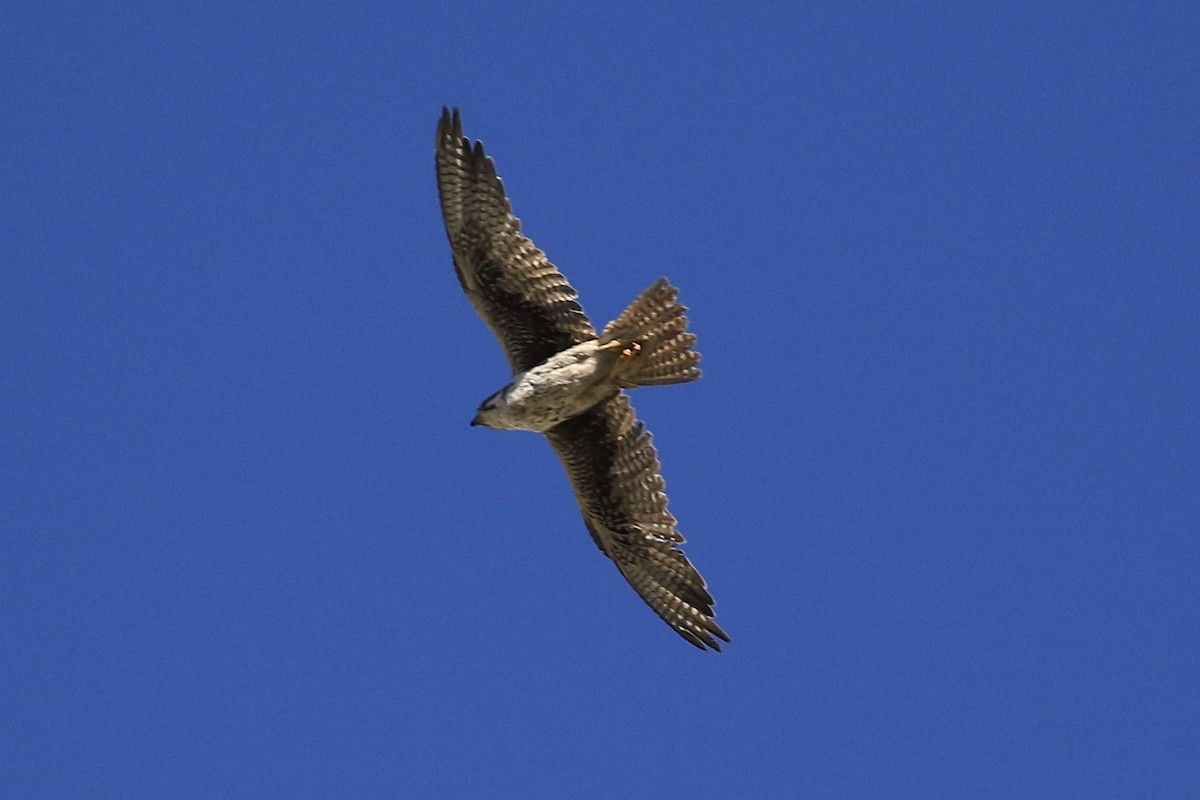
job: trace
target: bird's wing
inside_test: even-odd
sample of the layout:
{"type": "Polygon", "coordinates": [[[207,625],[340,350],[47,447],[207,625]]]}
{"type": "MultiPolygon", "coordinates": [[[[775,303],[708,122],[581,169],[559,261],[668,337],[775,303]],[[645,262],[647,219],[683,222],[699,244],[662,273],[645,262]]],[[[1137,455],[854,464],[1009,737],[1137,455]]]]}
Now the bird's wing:
{"type": "Polygon", "coordinates": [[[546,434],[567,471],[589,532],[602,551],[610,558],[645,602],[672,628],[696,647],[721,650],[716,638],[729,642],[729,638],[713,619],[713,601],[704,580],[677,546],[685,541],[676,526],[676,520],[669,510],[659,463],[651,435],[637,418],[623,391],[578,416],[561,423],[546,434]]]}
{"type": "Polygon", "coordinates": [[[435,153],[440,202],[458,279],[475,309],[499,339],[514,374],[532,368],[556,353],[595,337],[595,331],[577,300],[578,294],[540,249],[521,233],[520,221],[514,216],[492,159],[485,155],[481,141],[473,144],[463,135],[459,111],[444,109],[438,126],[435,153]]]}

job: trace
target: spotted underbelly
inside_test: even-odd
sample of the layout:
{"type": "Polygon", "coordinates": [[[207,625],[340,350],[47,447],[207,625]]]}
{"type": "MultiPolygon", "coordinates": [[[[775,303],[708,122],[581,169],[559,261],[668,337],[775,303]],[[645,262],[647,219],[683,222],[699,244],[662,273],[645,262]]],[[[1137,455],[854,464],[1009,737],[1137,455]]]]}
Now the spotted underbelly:
{"type": "Polygon", "coordinates": [[[541,365],[517,376],[505,392],[507,422],[513,427],[528,431],[545,432],[563,422],[581,414],[618,390],[607,377],[608,367],[595,357],[594,351],[579,348],[566,351],[541,365]]]}
{"type": "Polygon", "coordinates": [[[583,413],[616,392],[616,388],[609,381],[597,380],[594,374],[585,375],[556,372],[542,374],[532,371],[519,377],[506,392],[507,409],[506,416],[512,427],[524,430],[544,432],[571,418],[583,413]]]}

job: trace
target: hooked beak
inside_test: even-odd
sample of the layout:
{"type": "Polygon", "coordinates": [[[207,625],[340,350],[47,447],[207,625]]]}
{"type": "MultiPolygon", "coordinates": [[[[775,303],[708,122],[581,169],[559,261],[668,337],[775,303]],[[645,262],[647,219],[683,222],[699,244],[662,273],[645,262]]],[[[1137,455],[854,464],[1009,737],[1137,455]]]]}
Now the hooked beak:
{"type": "Polygon", "coordinates": [[[470,422],[470,426],[475,427],[481,425],[480,419],[479,418],[479,414],[477,413],[474,418],[470,422]]]}

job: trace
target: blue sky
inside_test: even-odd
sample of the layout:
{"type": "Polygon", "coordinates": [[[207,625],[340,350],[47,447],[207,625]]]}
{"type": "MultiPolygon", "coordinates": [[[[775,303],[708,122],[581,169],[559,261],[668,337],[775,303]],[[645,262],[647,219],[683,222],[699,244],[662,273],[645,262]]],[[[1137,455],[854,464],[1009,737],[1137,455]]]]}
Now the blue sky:
{"type": "Polygon", "coordinates": [[[1200,567],[1200,224],[1200,13],[1192,3],[919,6],[893,4],[605,6],[349,4],[117,4],[8,9],[0,26],[3,225],[0,229],[0,708],[0,795],[7,797],[442,797],[1185,798],[1200,792],[1197,591],[1200,567]],[[468,428],[476,404],[508,380],[501,351],[457,287],[439,215],[431,155],[441,105],[461,106],[467,134],[486,141],[528,233],[569,277],[600,324],[662,274],[680,286],[704,357],[702,382],[637,392],[634,403],[656,437],[674,510],[733,641],[721,655],[694,650],[653,617],[589,541],[562,470],[541,436],[468,428]]]}

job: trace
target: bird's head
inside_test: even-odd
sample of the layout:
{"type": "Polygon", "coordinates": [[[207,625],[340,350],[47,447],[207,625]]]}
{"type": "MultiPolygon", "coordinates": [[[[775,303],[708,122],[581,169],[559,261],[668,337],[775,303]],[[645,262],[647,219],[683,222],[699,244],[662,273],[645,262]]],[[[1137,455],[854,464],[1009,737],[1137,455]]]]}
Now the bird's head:
{"type": "Polygon", "coordinates": [[[508,405],[504,397],[504,390],[500,390],[483,401],[480,405],[475,416],[470,423],[471,426],[481,426],[496,429],[505,429],[509,427],[506,423],[508,405]]]}

